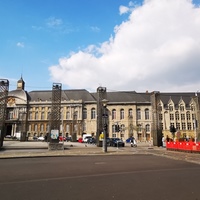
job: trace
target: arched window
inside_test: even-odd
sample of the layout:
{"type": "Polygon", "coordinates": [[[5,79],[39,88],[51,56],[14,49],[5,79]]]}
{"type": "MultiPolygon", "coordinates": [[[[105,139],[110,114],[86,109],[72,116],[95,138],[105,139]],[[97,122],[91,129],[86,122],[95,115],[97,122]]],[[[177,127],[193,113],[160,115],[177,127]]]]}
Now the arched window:
{"type": "Polygon", "coordinates": [[[150,125],[148,124],[145,126],[146,132],[150,132],[150,125]]]}
{"type": "Polygon", "coordinates": [[[184,111],[184,105],[182,103],[180,106],[180,111],[184,111]]]}
{"type": "Polygon", "coordinates": [[[138,124],[138,132],[142,132],[142,125],[140,124],[138,124]]]}
{"type": "Polygon", "coordinates": [[[44,120],[45,118],[45,113],[43,111],[41,114],[41,119],[44,120]]]}
{"type": "Polygon", "coordinates": [[[35,114],[35,119],[38,120],[39,118],[39,113],[37,111],[35,114]]]}
{"type": "Polygon", "coordinates": [[[51,118],[51,112],[48,112],[48,114],[47,119],[50,120],[51,118]]]}
{"type": "Polygon", "coordinates": [[[130,109],[128,111],[128,117],[131,118],[133,117],[133,111],[134,110],[130,109]]]}
{"type": "Polygon", "coordinates": [[[112,119],[116,119],[116,109],[113,109],[112,112],[112,119]]]}
{"type": "Polygon", "coordinates": [[[29,115],[29,119],[32,120],[32,112],[30,112],[29,115]]]}
{"type": "Polygon", "coordinates": [[[187,110],[186,116],[187,120],[190,120],[191,119],[190,114],[189,110],[188,112],[187,110]]]}
{"type": "Polygon", "coordinates": [[[96,115],[95,108],[92,108],[91,111],[91,119],[95,119],[96,117],[96,115]]]}
{"type": "Polygon", "coordinates": [[[141,118],[141,109],[137,109],[137,119],[140,120],[141,118]]]}
{"type": "Polygon", "coordinates": [[[41,132],[45,131],[44,130],[44,126],[45,125],[41,124],[40,129],[41,132]]]}
{"type": "Polygon", "coordinates": [[[178,110],[175,114],[175,119],[178,120],[179,120],[179,114],[178,110]]]}
{"type": "Polygon", "coordinates": [[[145,120],[149,120],[149,109],[147,109],[149,108],[145,109],[145,120]]]}
{"type": "Polygon", "coordinates": [[[124,119],[124,109],[121,109],[120,112],[120,120],[124,119]]]}
{"type": "Polygon", "coordinates": [[[173,105],[171,103],[169,106],[169,111],[172,112],[173,110],[173,105]]]}
{"type": "Polygon", "coordinates": [[[38,127],[36,123],[34,126],[34,131],[36,131],[37,133],[38,127]]]}
{"type": "Polygon", "coordinates": [[[70,119],[70,112],[68,110],[66,113],[66,119],[70,119]]]}

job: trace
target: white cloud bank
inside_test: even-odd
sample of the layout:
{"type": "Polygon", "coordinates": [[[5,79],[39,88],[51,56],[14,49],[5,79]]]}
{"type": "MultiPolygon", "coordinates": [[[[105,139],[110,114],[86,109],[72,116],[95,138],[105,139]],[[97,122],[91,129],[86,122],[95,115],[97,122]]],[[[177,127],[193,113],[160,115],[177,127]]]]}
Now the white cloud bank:
{"type": "Polygon", "coordinates": [[[59,64],[49,68],[51,77],[53,81],[62,83],[72,89],[79,88],[84,88],[93,91],[100,85],[106,87],[111,90],[133,90],[140,92],[157,90],[162,91],[197,91],[200,87],[200,8],[195,7],[190,0],[146,0],[142,5],[132,10],[127,21],[115,27],[115,35],[106,42],[97,47],[92,45],[86,49],[72,54],[67,57],[59,59],[59,64]]]}

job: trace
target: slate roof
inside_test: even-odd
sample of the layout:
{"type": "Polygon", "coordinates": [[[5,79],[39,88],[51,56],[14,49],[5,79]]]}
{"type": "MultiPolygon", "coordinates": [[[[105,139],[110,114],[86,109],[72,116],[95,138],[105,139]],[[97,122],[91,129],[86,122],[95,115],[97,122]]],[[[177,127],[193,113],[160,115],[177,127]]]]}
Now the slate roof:
{"type": "Polygon", "coordinates": [[[169,103],[170,99],[173,101],[175,105],[180,104],[178,103],[182,100],[186,103],[184,104],[189,104],[193,96],[194,98],[195,94],[195,93],[190,92],[192,93],[187,92],[189,93],[160,93],[160,95],[159,96],[164,105],[169,103]]]}
{"type": "MultiPolygon", "coordinates": [[[[87,102],[88,101],[95,101],[95,100],[91,94],[86,90],[85,89],[82,89],[78,90],[62,90],[61,99],[62,100],[70,101],[71,100],[82,100],[87,102]]],[[[48,90],[44,91],[40,90],[42,91],[33,91],[29,92],[29,94],[32,102],[33,101],[51,101],[52,95],[52,90],[48,90]]]]}
{"type": "MultiPolygon", "coordinates": [[[[142,103],[146,103],[150,104],[151,102],[151,93],[138,93],[134,91],[118,91],[116,92],[107,92],[107,99],[109,102],[109,104],[126,103],[126,104],[131,103],[138,103],[136,104],[142,103]]],[[[71,100],[81,100],[85,103],[96,103],[97,99],[97,93],[91,93],[88,91],[84,89],[77,89],[75,90],[62,90],[62,100],[70,101],[71,100]]],[[[179,104],[180,100],[182,100],[186,103],[186,107],[190,102],[193,96],[195,96],[195,92],[190,92],[186,93],[159,93],[159,97],[165,106],[169,103],[170,99],[174,102],[175,106],[179,104]]],[[[51,101],[52,95],[52,90],[42,90],[38,91],[32,91],[28,93],[30,97],[30,101],[51,101]]]]}
{"type": "MultiPolygon", "coordinates": [[[[150,103],[150,94],[142,93],[137,93],[134,91],[119,91],[117,92],[107,92],[107,100],[110,102],[107,104],[118,103],[150,103]]],[[[92,94],[96,100],[97,98],[97,93],[92,93],[92,94]]]]}
{"type": "Polygon", "coordinates": [[[25,91],[24,90],[20,90],[16,89],[18,90],[13,90],[8,92],[8,96],[11,97],[18,98],[25,101],[30,100],[30,98],[29,94],[25,91]]]}

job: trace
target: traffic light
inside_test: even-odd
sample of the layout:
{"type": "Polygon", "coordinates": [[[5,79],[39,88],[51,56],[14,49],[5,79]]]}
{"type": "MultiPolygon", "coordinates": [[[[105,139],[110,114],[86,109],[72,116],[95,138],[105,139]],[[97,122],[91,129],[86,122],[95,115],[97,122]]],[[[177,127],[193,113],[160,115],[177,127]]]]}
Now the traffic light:
{"type": "Polygon", "coordinates": [[[107,124],[104,124],[104,130],[107,131],[107,124]]]}

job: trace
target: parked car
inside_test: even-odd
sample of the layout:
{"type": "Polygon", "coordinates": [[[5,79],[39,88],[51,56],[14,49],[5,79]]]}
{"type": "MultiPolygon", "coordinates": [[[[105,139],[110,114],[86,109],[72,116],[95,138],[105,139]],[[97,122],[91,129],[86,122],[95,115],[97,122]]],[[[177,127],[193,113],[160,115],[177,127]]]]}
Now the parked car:
{"type": "Polygon", "coordinates": [[[11,135],[6,135],[5,138],[7,138],[11,139],[12,138],[11,135]]]}
{"type": "Polygon", "coordinates": [[[72,139],[71,137],[66,137],[66,141],[69,142],[70,141],[71,143],[72,139]]]}
{"type": "Polygon", "coordinates": [[[130,143],[132,138],[131,137],[127,139],[126,138],[126,143],[130,143]]]}
{"type": "Polygon", "coordinates": [[[124,147],[125,145],[125,143],[119,138],[110,138],[110,146],[117,147],[124,147]]]}
{"type": "Polygon", "coordinates": [[[42,136],[40,136],[40,138],[39,136],[37,140],[40,141],[44,141],[46,139],[42,136]]]}
{"type": "Polygon", "coordinates": [[[33,140],[38,140],[38,137],[37,136],[33,136],[33,140]]]}
{"type": "Polygon", "coordinates": [[[94,138],[89,138],[87,141],[88,144],[96,144],[96,139],[94,138]]]}
{"type": "Polygon", "coordinates": [[[91,139],[93,137],[91,136],[87,136],[83,138],[83,142],[86,143],[87,143],[88,139],[91,139]]]}
{"type": "Polygon", "coordinates": [[[66,141],[66,137],[62,136],[59,136],[59,141],[66,141]]]}
{"type": "Polygon", "coordinates": [[[79,143],[83,143],[83,139],[81,138],[79,138],[78,141],[79,143]]]}

